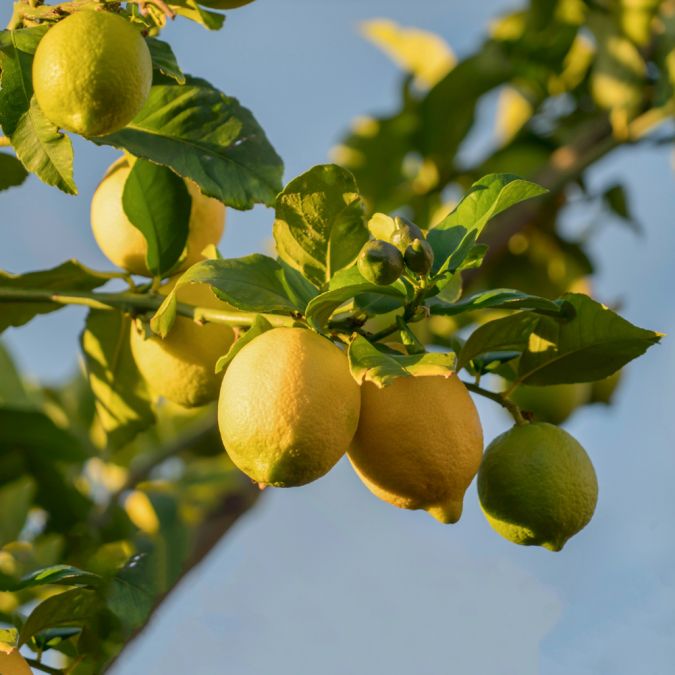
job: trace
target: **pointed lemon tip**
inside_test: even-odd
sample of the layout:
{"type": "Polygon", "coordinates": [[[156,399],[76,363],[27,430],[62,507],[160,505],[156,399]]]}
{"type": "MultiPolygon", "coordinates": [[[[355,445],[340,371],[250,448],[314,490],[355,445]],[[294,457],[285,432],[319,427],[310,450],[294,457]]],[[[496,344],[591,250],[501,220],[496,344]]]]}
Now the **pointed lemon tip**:
{"type": "Polygon", "coordinates": [[[435,519],[444,524],[453,524],[459,521],[460,517],[461,517],[463,505],[461,500],[459,501],[450,501],[431,507],[425,510],[435,519]]]}

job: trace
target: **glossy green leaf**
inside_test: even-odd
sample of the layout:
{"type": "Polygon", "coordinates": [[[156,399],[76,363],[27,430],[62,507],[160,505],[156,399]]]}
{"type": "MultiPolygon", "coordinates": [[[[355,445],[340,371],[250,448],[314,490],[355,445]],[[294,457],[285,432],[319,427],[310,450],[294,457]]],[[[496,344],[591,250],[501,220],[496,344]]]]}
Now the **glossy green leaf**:
{"type": "Polygon", "coordinates": [[[312,299],[306,308],[306,317],[311,324],[319,330],[324,328],[334,311],[347,301],[360,294],[368,293],[374,296],[390,296],[405,301],[406,293],[404,285],[400,280],[388,286],[378,286],[366,280],[355,266],[339,272],[331,279],[328,290],[312,299]]]}
{"type": "Polygon", "coordinates": [[[106,435],[107,445],[109,449],[118,449],[130,441],[140,432],[152,425],[155,419],[152,409],[150,392],[134,361],[130,346],[131,319],[116,311],[91,310],[80,340],[88,380],[96,401],[96,409],[99,421],[106,435]]]}
{"type": "MultiPolygon", "coordinates": [[[[0,271],[0,288],[13,289],[18,292],[34,289],[69,291],[91,291],[103,285],[109,281],[109,277],[90,270],[75,260],[71,260],[51,269],[15,275],[0,271]]],[[[16,302],[3,301],[0,316],[0,333],[9,327],[17,327],[25,324],[37,315],[49,313],[62,308],[62,304],[47,302],[26,302],[17,297],[16,302]]]]}
{"type": "Polygon", "coordinates": [[[81,626],[94,617],[101,607],[100,600],[94,591],[81,588],[76,588],[50,597],[36,606],[26,620],[20,631],[19,644],[23,644],[37,633],[49,628],[77,626],[81,626]]]}
{"type": "Polygon", "coordinates": [[[101,577],[93,573],[84,571],[75,567],[68,565],[60,564],[37,570],[21,579],[21,581],[8,590],[16,591],[24,589],[47,585],[57,585],[96,588],[103,582],[101,577]]]}
{"type": "Polygon", "coordinates": [[[106,600],[108,608],[127,626],[132,629],[141,625],[145,622],[154,605],[156,596],[161,589],[158,579],[153,568],[153,556],[146,554],[140,554],[133,557],[113,579],[108,590],[106,600]]]}
{"type": "Polygon", "coordinates": [[[11,406],[15,408],[30,408],[35,406],[29,394],[22,377],[10,353],[6,348],[4,344],[0,340],[0,372],[2,375],[0,378],[0,406],[11,406]]]}
{"type": "Polygon", "coordinates": [[[21,185],[26,180],[28,173],[19,160],[12,156],[6,153],[0,153],[0,191],[21,185]]]}
{"type": "Polygon", "coordinates": [[[152,59],[153,67],[164,75],[173,79],[179,84],[184,84],[186,79],[179,66],[172,48],[170,44],[156,38],[147,38],[146,40],[152,59]]]}
{"type": "Polygon", "coordinates": [[[122,198],[124,210],[129,220],[143,235],[147,243],[146,261],[148,268],[153,275],[162,275],[170,271],[179,260],[187,243],[192,202],[185,181],[168,168],[138,158],[134,163],[125,183],[122,198]]]}
{"type": "Polygon", "coordinates": [[[437,297],[430,300],[429,305],[433,314],[449,316],[456,315],[468,311],[473,311],[483,309],[495,309],[520,310],[527,309],[554,315],[562,315],[564,311],[564,303],[550,300],[511,289],[494,289],[487,291],[481,291],[454,303],[446,303],[437,301],[437,297]]]}
{"type": "Polygon", "coordinates": [[[203,80],[187,77],[186,85],[164,84],[153,86],[143,109],[136,118],[124,128],[114,134],[90,140],[101,145],[109,145],[126,150],[134,155],[168,167],[184,178],[190,178],[199,185],[203,193],[237,209],[249,209],[259,203],[271,205],[280,189],[283,164],[250,111],[203,80]]]}
{"type": "Polygon", "coordinates": [[[225,15],[212,11],[200,6],[196,0],[171,0],[170,5],[177,14],[195,22],[208,30],[221,30],[225,20],[225,15]]]}
{"type": "Polygon", "coordinates": [[[354,262],[362,246],[368,238],[368,231],[364,223],[362,204],[354,178],[350,173],[335,165],[321,165],[311,169],[289,183],[276,200],[276,217],[274,225],[274,236],[280,258],[292,267],[298,270],[318,288],[324,288],[336,273],[354,262]]]}

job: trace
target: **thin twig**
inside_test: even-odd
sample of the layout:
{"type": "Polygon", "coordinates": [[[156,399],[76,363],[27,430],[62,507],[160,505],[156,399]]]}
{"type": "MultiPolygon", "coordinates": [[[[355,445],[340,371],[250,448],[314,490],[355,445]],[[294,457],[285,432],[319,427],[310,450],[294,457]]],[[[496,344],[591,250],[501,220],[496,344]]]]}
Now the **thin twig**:
{"type": "Polygon", "coordinates": [[[490,391],[470,382],[462,381],[468,390],[491,400],[497,403],[503,407],[511,414],[518,425],[524,425],[528,423],[518,406],[504,395],[490,391]]]}

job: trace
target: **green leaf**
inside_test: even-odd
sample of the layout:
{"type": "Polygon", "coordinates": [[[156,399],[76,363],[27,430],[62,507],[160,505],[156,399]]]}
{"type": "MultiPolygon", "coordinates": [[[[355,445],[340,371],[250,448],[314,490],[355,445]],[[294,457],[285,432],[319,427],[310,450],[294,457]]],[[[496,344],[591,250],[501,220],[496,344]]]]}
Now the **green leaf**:
{"type": "Polygon", "coordinates": [[[105,432],[108,448],[117,449],[129,442],[140,432],[146,429],[155,422],[151,404],[151,397],[146,384],[139,372],[132,355],[129,340],[132,319],[116,311],[91,310],[80,340],[89,384],[96,400],[96,411],[102,427],[105,432]]]}
{"type": "Polygon", "coordinates": [[[298,307],[303,313],[309,302],[319,294],[317,288],[312,284],[299,272],[288,265],[285,261],[279,259],[277,260],[283,269],[282,281],[289,297],[298,307]]]}
{"type": "Polygon", "coordinates": [[[353,377],[359,384],[371,382],[380,388],[387,386],[400,377],[435,375],[449,376],[455,371],[456,357],[454,353],[425,353],[410,355],[401,355],[384,352],[361,336],[357,336],[351,343],[348,349],[348,355],[350,370],[353,377]]]}
{"type": "Polygon", "coordinates": [[[400,280],[389,286],[380,286],[373,284],[365,279],[356,267],[339,271],[330,281],[329,290],[316,296],[308,305],[306,311],[306,318],[317,330],[322,330],[328,322],[333,312],[350,299],[360,294],[365,293],[380,296],[391,296],[405,300],[406,292],[404,285],[400,280]]]}
{"type": "Polygon", "coordinates": [[[452,304],[437,301],[437,296],[428,301],[432,314],[451,316],[465,312],[483,309],[532,310],[558,316],[564,312],[564,303],[550,300],[511,289],[495,289],[487,291],[481,291],[452,304]]]}
{"type": "Polygon", "coordinates": [[[134,163],[125,183],[122,198],[124,210],[131,223],[142,233],[147,243],[146,263],[150,272],[154,275],[164,275],[179,261],[187,242],[192,201],[184,180],[167,168],[138,158],[134,163]]]}
{"type": "Polygon", "coordinates": [[[20,630],[19,645],[25,644],[31,637],[46,629],[59,627],[82,626],[92,619],[99,610],[101,605],[99,598],[94,591],[81,588],[76,588],[50,597],[35,607],[20,630]]]}
{"type": "Polygon", "coordinates": [[[174,293],[179,287],[189,283],[205,283],[210,285],[218,297],[241,310],[254,312],[288,314],[302,310],[290,297],[286,289],[286,281],[283,268],[277,261],[261,254],[254,254],[243,258],[235,259],[207,260],[196,264],[184,273],[174,288],[174,293]]]}
{"type": "Polygon", "coordinates": [[[0,153],[0,191],[21,185],[29,175],[19,160],[12,156],[5,153],[0,153]]]}
{"type": "Polygon", "coordinates": [[[408,325],[401,316],[397,316],[396,321],[399,331],[401,342],[406,348],[407,354],[423,354],[425,351],[425,345],[417,338],[408,325]]]}
{"type": "Polygon", "coordinates": [[[25,476],[14,482],[0,487],[0,523],[0,548],[6,544],[16,540],[23,529],[35,495],[35,482],[29,477],[25,476]]]}
{"type": "Polygon", "coordinates": [[[573,319],[566,321],[542,316],[528,341],[528,345],[519,362],[518,381],[535,385],[546,385],[596,381],[608,377],[632,360],[645,353],[648,348],[660,341],[661,334],[635,326],[608,308],[581,294],[566,294],[563,298],[573,307],[576,313],[573,319]]]}
{"type": "Polygon", "coordinates": [[[263,333],[274,328],[263,316],[258,315],[249,330],[233,343],[227,354],[219,358],[216,364],[215,369],[216,373],[219,373],[225,369],[239,352],[249,343],[254,339],[263,333]]]}
{"type": "Polygon", "coordinates": [[[290,182],[276,200],[276,217],[274,225],[274,236],[280,258],[299,271],[318,288],[323,288],[338,271],[352,264],[369,235],[364,223],[362,202],[354,179],[350,173],[335,165],[319,165],[290,182]]]}
{"type": "Polygon", "coordinates": [[[525,350],[530,336],[542,317],[530,312],[520,312],[513,315],[491,321],[480,326],[473,332],[464,345],[458,356],[458,369],[465,367],[474,359],[483,354],[494,352],[521,352],[525,350]]]}
{"type": "Polygon", "coordinates": [[[159,583],[153,568],[153,555],[140,554],[131,558],[122,570],[114,577],[108,590],[106,601],[109,609],[127,626],[133,629],[143,624],[146,620],[155,603],[155,598],[160,590],[159,583]]]}
{"type": "Polygon", "coordinates": [[[271,205],[280,189],[283,164],[250,111],[203,80],[187,77],[185,85],[165,84],[153,86],[143,109],[133,121],[116,133],[91,140],[100,145],[109,145],[126,150],[134,155],[168,167],[184,178],[190,178],[198,184],[204,194],[240,210],[250,209],[257,203],[271,205]]]}
{"type": "Polygon", "coordinates": [[[180,85],[185,84],[186,79],[179,66],[172,48],[170,44],[156,38],[147,38],[146,40],[152,59],[153,67],[164,75],[173,79],[180,85]]]}
{"type": "Polygon", "coordinates": [[[61,564],[37,570],[30,574],[24,577],[10,589],[4,589],[14,591],[48,585],[58,585],[97,588],[103,581],[99,575],[84,571],[72,566],[61,564]]]}
{"type": "MultiPolygon", "coordinates": [[[[71,260],[51,269],[18,275],[13,275],[0,270],[0,289],[6,288],[18,291],[35,289],[83,292],[91,291],[103,285],[109,281],[109,277],[90,270],[75,260],[71,260]]],[[[47,302],[23,302],[18,296],[16,302],[3,302],[0,314],[0,333],[9,327],[18,327],[27,323],[37,315],[50,313],[62,308],[62,304],[47,302]]]]}
{"type": "Polygon", "coordinates": [[[200,6],[196,0],[171,0],[170,4],[172,8],[177,14],[195,22],[209,30],[221,30],[225,20],[225,15],[216,12],[210,11],[200,6]]]}
{"type": "Polygon", "coordinates": [[[0,406],[10,405],[15,408],[30,408],[35,406],[11,355],[0,340],[0,373],[2,373],[2,377],[0,377],[0,406]]]}
{"type": "Polygon", "coordinates": [[[21,409],[13,407],[0,407],[0,447],[16,447],[26,450],[31,450],[46,460],[73,463],[81,463],[90,457],[90,453],[80,440],[66,430],[58,426],[41,411],[21,409]]]}

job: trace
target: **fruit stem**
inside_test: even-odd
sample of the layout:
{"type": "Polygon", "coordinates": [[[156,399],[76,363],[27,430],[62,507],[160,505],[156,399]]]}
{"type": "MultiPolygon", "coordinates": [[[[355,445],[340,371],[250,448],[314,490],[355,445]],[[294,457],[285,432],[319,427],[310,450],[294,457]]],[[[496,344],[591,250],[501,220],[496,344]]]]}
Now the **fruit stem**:
{"type": "Polygon", "coordinates": [[[528,424],[520,409],[515,403],[499,393],[493,392],[483,388],[476,384],[464,381],[463,382],[468,390],[491,400],[499,404],[507,410],[513,417],[517,425],[522,426],[528,424]]]}

